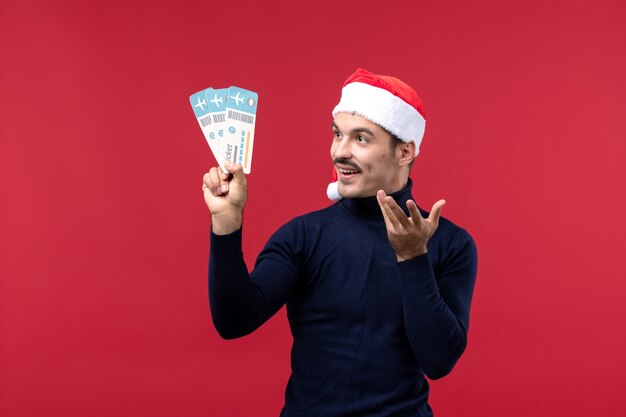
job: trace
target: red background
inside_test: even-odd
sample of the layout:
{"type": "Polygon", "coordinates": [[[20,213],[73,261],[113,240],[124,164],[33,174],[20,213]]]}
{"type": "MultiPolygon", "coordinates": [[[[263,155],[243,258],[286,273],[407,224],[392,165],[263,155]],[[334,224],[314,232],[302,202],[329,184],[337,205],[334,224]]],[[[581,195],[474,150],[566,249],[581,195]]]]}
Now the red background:
{"type": "Polygon", "coordinates": [[[215,163],[189,106],[188,95],[207,87],[240,86],[260,92],[260,103],[245,232],[244,252],[250,266],[269,235],[292,216],[326,206],[325,188],[330,174],[331,109],[337,102],[342,81],[359,66],[378,73],[396,75],[415,87],[425,104],[429,126],[413,174],[416,199],[426,208],[442,196],[448,201],[443,214],[469,230],[478,244],[480,261],[467,351],[451,375],[433,383],[431,401],[437,416],[622,416],[626,403],[623,391],[626,369],[624,242],[626,201],[623,189],[626,128],[626,7],[622,1],[510,2],[481,0],[430,2],[305,2],[11,1],[0,2],[0,416],[269,416],[278,415],[289,370],[290,336],[283,311],[252,335],[236,341],[221,341],[210,323],[207,296],[208,215],[201,193],[201,176],[215,163]]]}

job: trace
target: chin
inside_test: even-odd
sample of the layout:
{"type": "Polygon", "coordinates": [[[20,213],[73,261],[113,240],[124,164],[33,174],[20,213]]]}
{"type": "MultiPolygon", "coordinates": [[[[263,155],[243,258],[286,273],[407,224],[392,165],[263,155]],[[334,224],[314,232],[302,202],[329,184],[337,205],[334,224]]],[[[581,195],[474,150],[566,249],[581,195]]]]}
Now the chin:
{"type": "Polygon", "coordinates": [[[338,190],[339,194],[344,198],[360,198],[374,196],[377,192],[369,192],[366,190],[360,189],[356,187],[350,186],[343,186],[339,182],[338,190]]]}

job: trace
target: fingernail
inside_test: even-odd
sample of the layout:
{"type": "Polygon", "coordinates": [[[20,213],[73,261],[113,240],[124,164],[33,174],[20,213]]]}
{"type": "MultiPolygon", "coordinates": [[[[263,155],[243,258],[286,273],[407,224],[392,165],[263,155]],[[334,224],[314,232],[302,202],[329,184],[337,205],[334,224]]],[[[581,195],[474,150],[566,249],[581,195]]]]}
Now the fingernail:
{"type": "Polygon", "coordinates": [[[221,189],[222,193],[226,193],[228,190],[228,186],[227,184],[223,184],[221,187],[221,189]]]}
{"type": "Polygon", "coordinates": [[[228,169],[232,167],[232,163],[229,161],[225,161],[225,162],[224,166],[228,169]]]}

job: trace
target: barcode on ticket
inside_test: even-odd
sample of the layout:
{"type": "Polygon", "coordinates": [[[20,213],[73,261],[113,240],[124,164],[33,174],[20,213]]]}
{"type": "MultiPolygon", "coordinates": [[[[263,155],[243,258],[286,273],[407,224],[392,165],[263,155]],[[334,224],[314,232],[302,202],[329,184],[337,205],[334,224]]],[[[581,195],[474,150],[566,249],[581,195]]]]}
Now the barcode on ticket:
{"type": "Polygon", "coordinates": [[[211,120],[210,115],[208,115],[203,117],[202,117],[198,119],[200,122],[202,127],[205,127],[211,124],[211,120]]]}
{"type": "Polygon", "coordinates": [[[231,110],[228,110],[228,118],[231,119],[240,121],[245,123],[252,124],[254,123],[254,116],[252,115],[242,113],[231,110]]]}

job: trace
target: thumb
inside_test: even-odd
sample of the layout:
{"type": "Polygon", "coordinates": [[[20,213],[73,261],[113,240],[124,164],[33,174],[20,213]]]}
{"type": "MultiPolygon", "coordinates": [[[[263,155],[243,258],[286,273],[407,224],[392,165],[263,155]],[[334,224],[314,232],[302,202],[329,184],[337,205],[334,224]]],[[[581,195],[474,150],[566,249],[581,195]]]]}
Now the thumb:
{"type": "Polygon", "coordinates": [[[243,171],[243,167],[239,164],[232,163],[231,161],[226,161],[224,165],[225,169],[232,175],[232,180],[234,184],[241,185],[245,185],[246,181],[245,179],[245,175],[243,171]]]}
{"type": "Polygon", "coordinates": [[[434,204],[428,218],[428,220],[432,221],[435,225],[438,225],[439,220],[443,206],[446,204],[446,200],[441,199],[434,204]]]}

